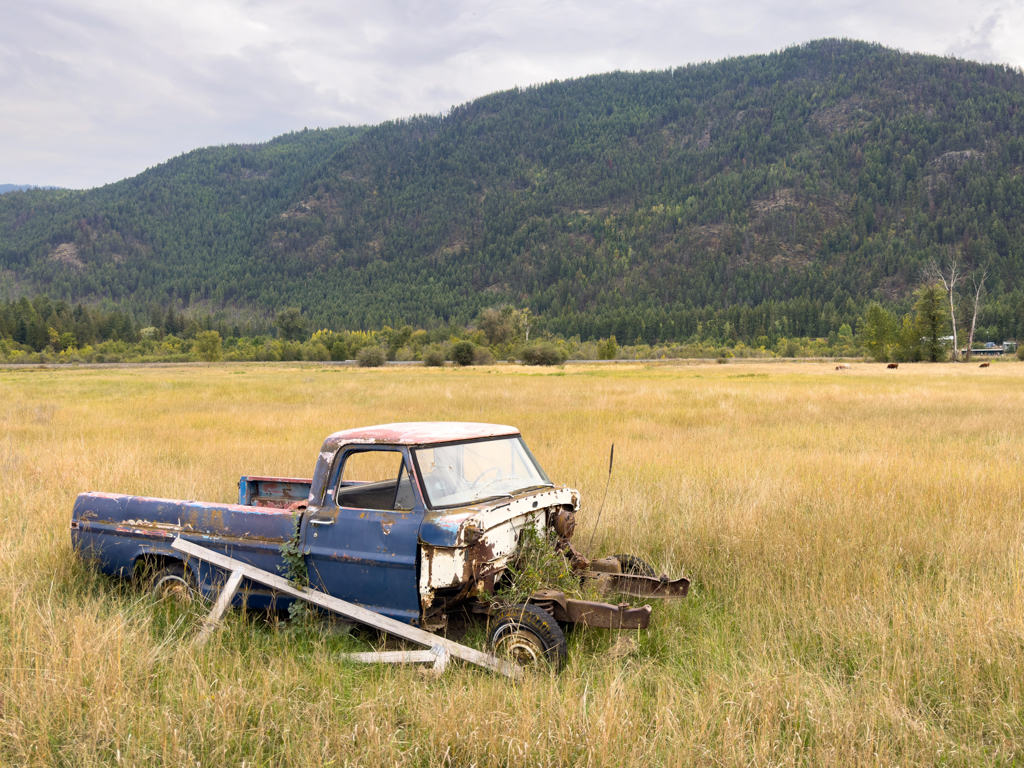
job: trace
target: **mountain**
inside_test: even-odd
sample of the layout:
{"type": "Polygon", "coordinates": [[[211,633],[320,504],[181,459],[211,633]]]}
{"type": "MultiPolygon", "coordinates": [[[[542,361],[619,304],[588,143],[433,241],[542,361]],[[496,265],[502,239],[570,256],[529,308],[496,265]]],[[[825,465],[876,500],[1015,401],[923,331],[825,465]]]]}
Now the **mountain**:
{"type": "Polygon", "coordinates": [[[656,72],[604,74],[488,95],[439,116],[425,116],[368,127],[297,132],[260,145],[198,149],[123,182],[87,191],[27,191],[0,196],[0,284],[9,294],[44,291],[65,300],[111,299],[139,311],[171,300],[219,311],[300,306],[315,326],[356,328],[470,321],[482,308],[508,302],[530,307],[548,329],[584,337],[681,338],[700,332],[706,322],[729,322],[734,335],[753,339],[783,322],[793,334],[822,336],[855,322],[870,299],[904,308],[926,264],[955,256],[969,269],[988,267],[989,302],[982,320],[1024,337],[1024,109],[1024,75],[1013,68],[907,53],[852,40],[822,40],[778,52],[656,72]]]}

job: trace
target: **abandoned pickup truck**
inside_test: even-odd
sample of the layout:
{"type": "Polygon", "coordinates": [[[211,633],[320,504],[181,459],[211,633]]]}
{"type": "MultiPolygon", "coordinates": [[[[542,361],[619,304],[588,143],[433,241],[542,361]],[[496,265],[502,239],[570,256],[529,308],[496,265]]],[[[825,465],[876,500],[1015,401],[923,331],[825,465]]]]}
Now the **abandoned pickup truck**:
{"type": "MultiPolygon", "coordinates": [[[[186,557],[170,545],[178,537],[270,572],[285,570],[282,546],[290,543],[303,560],[310,587],[428,631],[442,631],[451,613],[490,615],[491,646],[523,663],[544,657],[560,664],[567,649],[559,623],[579,623],[602,628],[646,628],[652,608],[571,599],[562,591],[539,589],[524,603],[509,607],[492,595],[527,533],[550,542],[578,578],[595,580],[599,593],[661,598],[685,596],[690,582],[658,577],[639,559],[622,555],[590,561],[570,543],[580,502],[578,491],[551,483],[515,427],[489,424],[426,422],[391,424],[337,432],[327,437],[318,455],[312,479],[242,476],[237,505],[90,492],[77,497],[70,525],[73,545],[79,552],[95,558],[104,572],[127,577],[147,574],[157,595],[200,593],[213,600],[227,576],[220,568],[186,557]]],[[[244,582],[233,603],[254,608],[284,608],[291,601],[258,584],[244,582]]]]}

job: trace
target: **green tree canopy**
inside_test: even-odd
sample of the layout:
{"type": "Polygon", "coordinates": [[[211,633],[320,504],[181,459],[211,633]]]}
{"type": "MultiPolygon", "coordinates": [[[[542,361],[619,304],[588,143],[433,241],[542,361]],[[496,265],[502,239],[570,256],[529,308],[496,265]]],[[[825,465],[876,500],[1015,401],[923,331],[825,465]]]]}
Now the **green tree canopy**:
{"type": "Polygon", "coordinates": [[[932,362],[937,362],[945,358],[946,346],[943,338],[947,335],[949,328],[949,315],[945,292],[939,284],[928,284],[921,287],[916,293],[917,300],[914,305],[916,316],[916,328],[920,338],[920,342],[923,358],[932,362]]]}
{"type": "Polygon", "coordinates": [[[296,307],[290,307],[284,309],[276,315],[275,323],[282,339],[295,341],[304,339],[308,334],[308,322],[303,316],[301,310],[296,307]]]}

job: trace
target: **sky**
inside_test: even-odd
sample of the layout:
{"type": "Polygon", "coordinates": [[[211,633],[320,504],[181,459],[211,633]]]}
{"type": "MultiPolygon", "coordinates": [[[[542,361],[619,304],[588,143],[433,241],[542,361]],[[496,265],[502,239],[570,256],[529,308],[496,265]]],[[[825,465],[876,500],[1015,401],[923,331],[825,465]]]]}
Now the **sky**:
{"type": "Polygon", "coordinates": [[[422,2],[317,0],[0,0],[0,183],[86,188],[116,182],[200,146],[261,142],[303,128],[369,124],[419,114],[435,114],[494,91],[616,70],[661,70],[686,64],[772,51],[827,36],[860,39],[906,50],[1024,66],[1024,4],[985,0],[693,0],[616,2],[611,0],[426,0],[422,2]]]}

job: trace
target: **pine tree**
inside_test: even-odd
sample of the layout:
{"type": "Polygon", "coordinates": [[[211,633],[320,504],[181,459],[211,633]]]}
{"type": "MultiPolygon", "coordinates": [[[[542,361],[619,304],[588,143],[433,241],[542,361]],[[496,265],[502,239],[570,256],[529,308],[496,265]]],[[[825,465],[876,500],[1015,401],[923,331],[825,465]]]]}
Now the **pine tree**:
{"type": "Polygon", "coordinates": [[[945,292],[939,284],[930,284],[921,287],[916,293],[917,299],[914,306],[916,317],[916,325],[921,341],[921,347],[923,358],[935,363],[945,358],[945,344],[943,339],[948,329],[948,312],[945,302],[945,292]]]}

